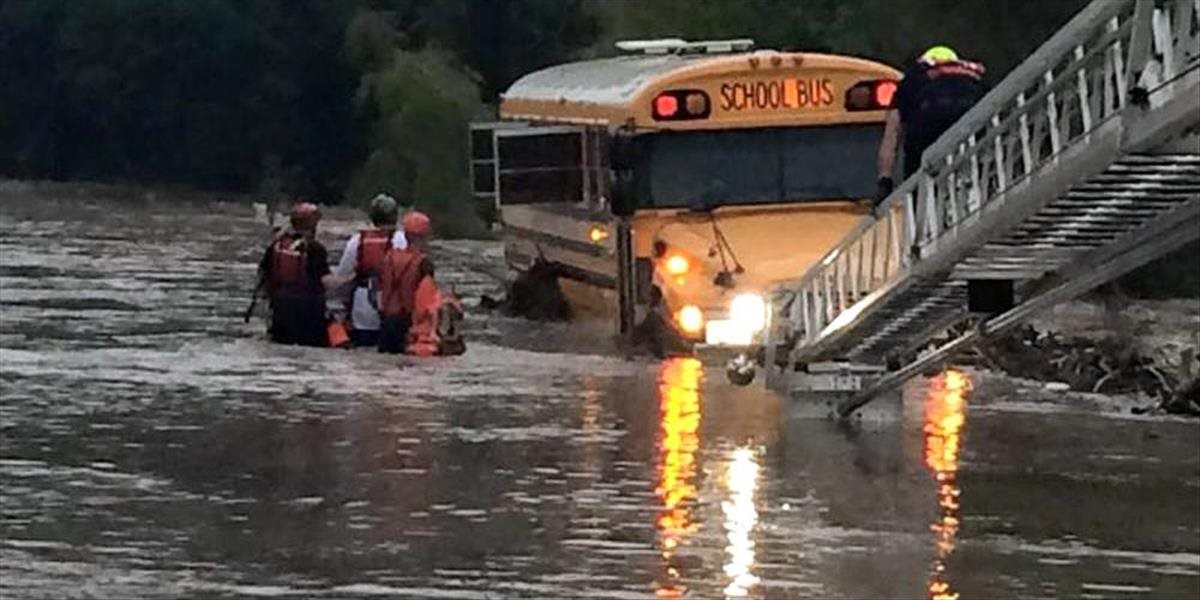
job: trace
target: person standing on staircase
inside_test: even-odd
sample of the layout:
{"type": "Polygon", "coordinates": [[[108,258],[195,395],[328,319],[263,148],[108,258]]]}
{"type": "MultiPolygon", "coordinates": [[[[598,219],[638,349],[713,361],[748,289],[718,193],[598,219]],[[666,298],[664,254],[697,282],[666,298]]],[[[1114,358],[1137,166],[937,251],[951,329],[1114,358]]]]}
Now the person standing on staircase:
{"type": "Polygon", "coordinates": [[[985,70],[982,64],[959,59],[956,52],[947,46],[934,46],[926,51],[906,72],[897,91],[894,107],[888,115],[877,161],[878,189],[875,200],[876,205],[889,195],[894,187],[893,179],[897,149],[902,138],[904,158],[902,177],[906,179],[920,169],[922,153],[946,131],[982,97],[986,89],[983,80],[985,70]]]}
{"type": "Polygon", "coordinates": [[[403,225],[408,241],[408,247],[387,253],[381,269],[379,295],[379,312],[381,319],[379,350],[386,353],[404,353],[408,346],[414,314],[417,310],[417,296],[422,280],[433,277],[434,267],[428,256],[430,242],[433,233],[431,220],[422,212],[411,210],[403,216],[403,225]]]}

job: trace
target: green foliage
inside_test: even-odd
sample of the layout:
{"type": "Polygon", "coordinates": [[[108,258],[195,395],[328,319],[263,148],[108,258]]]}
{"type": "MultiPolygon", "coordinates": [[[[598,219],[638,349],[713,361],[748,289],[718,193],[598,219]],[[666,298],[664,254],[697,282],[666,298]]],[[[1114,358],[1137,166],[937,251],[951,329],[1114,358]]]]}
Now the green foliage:
{"type": "Polygon", "coordinates": [[[604,35],[596,54],[611,53],[612,42],[622,39],[677,37],[694,40],[740,38],[753,38],[759,46],[780,49],[820,50],[826,46],[830,32],[840,28],[844,13],[840,8],[844,2],[825,0],[798,2],[791,0],[744,0],[733,2],[726,0],[659,0],[652,2],[608,2],[604,0],[591,0],[588,8],[599,15],[603,25],[604,35]]]}
{"type": "Polygon", "coordinates": [[[729,0],[655,0],[651,2],[610,2],[606,0],[589,0],[588,8],[599,16],[604,34],[594,53],[607,54],[614,40],[659,37],[681,37],[694,40],[751,37],[760,47],[857,55],[900,66],[933,44],[947,44],[957,49],[965,57],[984,62],[994,74],[1005,74],[1086,4],[1088,0],[1056,0],[1052,2],[965,2],[961,0],[729,0]]]}
{"type": "Polygon", "coordinates": [[[595,18],[584,9],[581,0],[510,0],[502,2],[491,0],[468,0],[438,2],[442,19],[432,20],[428,33],[434,39],[452,49],[479,74],[484,98],[493,99],[519,77],[533,70],[574,59],[579,49],[592,45],[599,32],[595,18]]]}
{"type": "Polygon", "coordinates": [[[6,59],[4,85],[0,86],[0,114],[7,115],[0,137],[0,172],[19,177],[177,182],[208,187],[250,189],[266,175],[284,192],[331,196],[344,184],[338,180],[357,157],[352,96],[356,78],[336,52],[330,57],[327,49],[339,47],[348,16],[348,2],[244,0],[8,0],[0,5],[0,55],[6,59]]]}
{"type": "Polygon", "coordinates": [[[482,224],[472,214],[465,158],[468,154],[466,133],[468,124],[482,113],[476,85],[456,67],[446,53],[432,50],[416,52],[396,51],[380,70],[364,75],[358,94],[362,112],[373,115],[368,143],[370,150],[363,165],[354,177],[350,195],[357,199],[369,199],[382,190],[432,213],[442,234],[460,235],[482,232],[482,224]]]}

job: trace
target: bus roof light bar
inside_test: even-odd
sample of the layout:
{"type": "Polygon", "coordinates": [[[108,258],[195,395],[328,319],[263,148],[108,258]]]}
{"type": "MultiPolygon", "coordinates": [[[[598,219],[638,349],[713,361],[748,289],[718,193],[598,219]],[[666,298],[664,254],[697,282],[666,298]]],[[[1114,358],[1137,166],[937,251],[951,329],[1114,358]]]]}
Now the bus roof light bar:
{"type": "Polygon", "coordinates": [[[624,52],[635,53],[640,52],[646,54],[660,54],[698,52],[713,54],[738,52],[747,51],[754,48],[754,40],[747,38],[697,41],[692,42],[679,38],[662,38],[646,40],[622,40],[615,43],[616,48],[624,52]]]}

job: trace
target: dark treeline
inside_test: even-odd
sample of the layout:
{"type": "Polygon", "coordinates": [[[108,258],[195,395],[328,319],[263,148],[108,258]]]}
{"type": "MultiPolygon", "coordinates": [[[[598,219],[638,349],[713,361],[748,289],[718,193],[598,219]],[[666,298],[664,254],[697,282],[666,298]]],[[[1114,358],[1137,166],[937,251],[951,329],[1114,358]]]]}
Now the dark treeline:
{"type": "Polygon", "coordinates": [[[950,43],[1002,74],[1078,9],[1083,0],[1044,2],[971,2],[936,0],[658,0],[651,2],[569,0],[5,0],[0,13],[0,174],[9,177],[170,184],[271,194],[312,196],[327,201],[359,198],[381,188],[470,220],[466,205],[464,126],[468,120],[485,115],[500,91],[525,72],[567,60],[610,53],[611,42],[619,38],[677,35],[692,39],[749,35],[768,47],[846,52],[899,64],[930,43],[950,43]]]}
{"type": "Polygon", "coordinates": [[[12,177],[181,183],[223,189],[251,190],[263,180],[284,179],[304,193],[336,195],[361,154],[361,137],[353,101],[358,78],[340,50],[353,6],[330,2],[275,2],[248,0],[9,0],[0,7],[0,52],[4,76],[0,99],[0,170],[12,177]]]}

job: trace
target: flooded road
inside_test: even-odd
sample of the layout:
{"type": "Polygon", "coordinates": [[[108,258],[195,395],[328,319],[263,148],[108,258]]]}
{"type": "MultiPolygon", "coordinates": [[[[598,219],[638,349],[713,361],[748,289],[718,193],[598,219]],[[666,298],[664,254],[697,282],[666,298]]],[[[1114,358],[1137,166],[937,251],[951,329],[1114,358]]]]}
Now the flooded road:
{"type": "MultiPolygon", "coordinates": [[[[1200,425],[1192,421],[1076,411],[1025,396],[972,392],[970,377],[953,371],[906,388],[904,421],[878,430],[852,430],[822,421],[787,418],[789,404],[759,390],[730,388],[696,361],[633,362],[615,355],[602,335],[560,325],[539,325],[472,314],[466,356],[420,361],[356,352],[278,347],[265,342],[261,322],[240,323],[265,233],[247,206],[32,200],[0,196],[0,597],[7,598],[486,598],[543,597],[1001,598],[1005,597],[1200,598],[1200,425]]],[[[471,301],[496,290],[494,280],[464,266],[464,257],[498,256],[496,244],[454,242],[439,252],[439,275],[471,301]]],[[[355,224],[329,218],[327,231],[345,235],[355,224]]],[[[325,236],[336,258],[342,245],[325,236]]]]}

